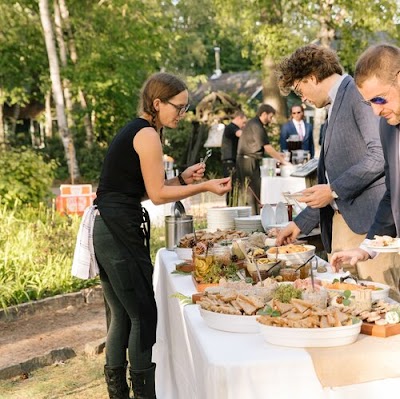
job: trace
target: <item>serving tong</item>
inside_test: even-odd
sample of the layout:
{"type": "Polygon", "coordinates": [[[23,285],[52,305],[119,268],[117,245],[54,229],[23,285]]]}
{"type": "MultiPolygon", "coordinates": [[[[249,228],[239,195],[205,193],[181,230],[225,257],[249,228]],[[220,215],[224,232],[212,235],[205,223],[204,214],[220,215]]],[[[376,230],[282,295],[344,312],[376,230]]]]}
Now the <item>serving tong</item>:
{"type": "Polygon", "coordinates": [[[204,165],[212,154],[212,150],[211,148],[207,150],[206,153],[206,154],[204,158],[200,158],[200,163],[204,163],[204,165]]]}

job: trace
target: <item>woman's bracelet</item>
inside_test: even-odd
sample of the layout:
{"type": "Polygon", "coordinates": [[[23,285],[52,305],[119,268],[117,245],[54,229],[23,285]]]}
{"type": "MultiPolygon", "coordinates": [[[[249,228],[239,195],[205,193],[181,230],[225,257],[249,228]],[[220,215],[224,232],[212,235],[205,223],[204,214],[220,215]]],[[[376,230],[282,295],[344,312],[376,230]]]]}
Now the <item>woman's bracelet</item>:
{"type": "Polygon", "coordinates": [[[183,178],[181,173],[179,173],[178,176],[177,175],[179,181],[181,185],[187,185],[187,184],[183,178]]]}

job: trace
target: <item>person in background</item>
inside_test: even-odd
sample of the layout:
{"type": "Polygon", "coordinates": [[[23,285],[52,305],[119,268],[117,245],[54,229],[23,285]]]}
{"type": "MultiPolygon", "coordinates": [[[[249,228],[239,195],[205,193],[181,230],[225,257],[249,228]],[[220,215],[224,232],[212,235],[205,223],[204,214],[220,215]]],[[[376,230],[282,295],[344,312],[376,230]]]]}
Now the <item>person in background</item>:
{"type": "Polygon", "coordinates": [[[239,139],[237,155],[237,170],[239,183],[242,188],[246,186],[246,179],[249,179],[249,187],[251,192],[248,198],[248,202],[252,207],[253,214],[259,214],[259,209],[258,204],[260,197],[261,182],[260,163],[264,154],[265,153],[283,164],[287,164],[282,153],[275,150],[270,143],[267,132],[265,128],[272,120],[276,112],[274,108],[266,103],[259,106],[256,116],[248,121],[239,139]]]}
{"type": "MultiPolygon", "coordinates": [[[[319,108],[328,107],[328,117],[325,123],[325,135],[318,166],[318,184],[303,191],[304,195],[299,200],[307,204],[307,208],[303,211],[278,234],[277,245],[292,242],[302,232],[307,235],[320,223],[321,237],[325,250],[329,253],[351,248],[361,243],[373,222],[373,216],[384,193],[384,160],[382,148],[379,138],[379,119],[373,113],[371,107],[362,102],[362,98],[352,78],[343,72],[338,57],[333,50],[313,44],[299,48],[293,54],[283,61],[278,68],[280,78],[279,83],[282,91],[288,93],[290,89],[294,90],[303,101],[308,101],[319,108]]],[[[377,265],[374,261],[357,264],[357,270],[352,270],[350,264],[346,267],[361,278],[369,277],[378,267],[382,274],[379,282],[384,283],[384,271],[390,267],[390,259],[385,259],[377,265]]]]}
{"type": "MultiPolygon", "coordinates": [[[[231,176],[232,180],[232,187],[236,180],[236,166],[237,148],[240,135],[241,136],[243,127],[244,127],[247,121],[247,118],[244,112],[238,109],[235,113],[231,122],[225,127],[222,140],[221,151],[221,156],[223,171],[223,176],[227,177],[231,176]]],[[[226,200],[227,205],[229,206],[231,201],[231,193],[227,193],[226,200]]]]}
{"type": "Polygon", "coordinates": [[[152,283],[153,266],[151,262],[149,247],[149,221],[148,214],[141,205],[141,201],[148,198],[156,204],[163,204],[179,200],[200,193],[208,191],[222,196],[231,189],[230,178],[201,181],[205,171],[205,164],[199,163],[189,167],[176,177],[166,180],[163,161],[162,132],[164,127],[175,128],[189,108],[187,87],[179,78],[167,73],[159,73],[150,77],[145,83],[141,91],[139,116],[127,124],[116,135],[110,145],[104,160],[95,202],[99,213],[94,222],[93,235],[94,252],[99,266],[101,283],[106,300],[110,308],[111,318],[106,344],[106,363],[104,370],[110,399],[129,399],[129,387],[126,379],[127,355],[129,362],[129,371],[135,398],[146,399],[156,398],[155,387],[155,365],[152,361],[152,348],[156,338],[157,312],[152,283]]]}
{"type": "Polygon", "coordinates": [[[291,136],[298,135],[302,143],[302,150],[308,150],[312,159],[314,156],[314,150],[313,129],[312,125],[304,121],[304,110],[301,104],[291,106],[291,120],[284,124],[281,129],[280,138],[280,143],[281,151],[288,149],[287,140],[291,136]]]}
{"type": "MultiPolygon", "coordinates": [[[[375,235],[387,235],[393,237],[399,237],[400,233],[400,101],[400,48],[387,44],[378,44],[367,49],[360,57],[356,64],[355,73],[355,82],[364,100],[372,109],[375,114],[381,117],[380,122],[380,134],[385,160],[385,175],[386,191],[377,209],[374,222],[368,232],[367,239],[373,239],[375,235]]],[[[336,252],[332,257],[332,265],[337,271],[343,263],[355,264],[376,256],[374,252],[361,245],[361,247],[352,250],[336,252]]],[[[386,272],[387,280],[391,280],[392,297],[398,301],[400,300],[400,256],[394,252],[391,266],[386,272]]],[[[384,254],[380,254],[377,259],[378,263],[384,254]]]]}

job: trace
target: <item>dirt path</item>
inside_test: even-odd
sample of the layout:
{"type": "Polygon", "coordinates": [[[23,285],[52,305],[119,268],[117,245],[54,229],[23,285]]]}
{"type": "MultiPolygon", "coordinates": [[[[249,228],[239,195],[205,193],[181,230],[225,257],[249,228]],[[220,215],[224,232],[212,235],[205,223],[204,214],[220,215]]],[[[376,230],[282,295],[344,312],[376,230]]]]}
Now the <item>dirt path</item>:
{"type": "Polygon", "coordinates": [[[53,350],[68,347],[78,354],[83,351],[87,343],[102,340],[106,335],[106,326],[104,305],[102,301],[96,301],[89,304],[75,305],[56,310],[45,310],[36,312],[32,315],[24,315],[10,321],[0,321],[0,371],[12,366],[20,364],[44,355],[53,350]]]}

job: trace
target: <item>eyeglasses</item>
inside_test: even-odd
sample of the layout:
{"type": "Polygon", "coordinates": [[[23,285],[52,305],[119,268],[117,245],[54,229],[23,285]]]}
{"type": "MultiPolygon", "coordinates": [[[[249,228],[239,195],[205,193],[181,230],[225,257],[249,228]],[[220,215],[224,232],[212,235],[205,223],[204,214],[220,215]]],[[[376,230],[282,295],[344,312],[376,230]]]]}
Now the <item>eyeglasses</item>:
{"type": "Polygon", "coordinates": [[[385,94],[371,98],[370,100],[362,100],[362,102],[370,106],[373,104],[378,105],[384,105],[388,103],[388,101],[386,98],[395,82],[400,71],[398,71],[395,76],[388,90],[385,94]]]}
{"type": "Polygon", "coordinates": [[[179,106],[168,101],[166,101],[167,103],[171,105],[178,111],[178,115],[181,116],[183,116],[188,110],[190,106],[190,104],[187,104],[183,106],[179,106]]]}
{"type": "Polygon", "coordinates": [[[300,79],[296,85],[293,89],[293,92],[299,97],[303,97],[302,91],[298,89],[298,88],[303,79],[300,79]]]}

